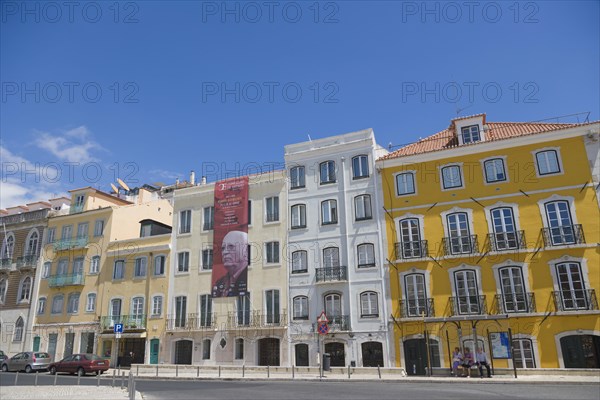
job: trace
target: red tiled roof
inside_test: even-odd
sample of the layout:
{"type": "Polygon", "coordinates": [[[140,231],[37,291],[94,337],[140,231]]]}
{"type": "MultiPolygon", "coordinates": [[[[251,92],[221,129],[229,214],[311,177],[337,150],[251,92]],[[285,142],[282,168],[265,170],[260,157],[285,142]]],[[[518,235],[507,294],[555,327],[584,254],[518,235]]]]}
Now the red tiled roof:
{"type": "MultiPolygon", "coordinates": [[[[552,131],[597,123],[598,121],[593,122],[573,124],[567,123],[549,123],[527,122],[489,122],[485,124],[486,130],[485,134],[486,138],[486,142],[506,139],[515,137],[552,131]]],[[[454,124],[452,123],[450,127],[446,129],[418,141],[405,146],[378,159],[381,160],[387,160],[410,155],[419,154],[443,150],[459,146],[457,135],[456,137],[454,133],[454,124]]],[[[483,142],[479,142],[460,146],[469,146],[476,145],[483,142]]]]}

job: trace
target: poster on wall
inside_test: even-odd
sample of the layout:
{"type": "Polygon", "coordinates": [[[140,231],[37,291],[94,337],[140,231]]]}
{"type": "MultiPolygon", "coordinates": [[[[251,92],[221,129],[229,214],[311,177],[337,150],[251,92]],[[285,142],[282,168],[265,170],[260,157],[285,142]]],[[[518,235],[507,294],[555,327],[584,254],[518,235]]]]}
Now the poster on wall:
{"type": "Polygon", "coordinates": [[[215,183],[214,200],[214,231],[213,242],[214,260],[212,272],[212,297],[230,297],[247,294],[248,244],[248,176],[219,181],[215,183]]]}
{"type": "Polygon", "coordinates": [[[510,345],[508,332],[494,332],[489,334],[492,352],[492,357],[496,359],[510,359],[511,357],[510,345]]]}

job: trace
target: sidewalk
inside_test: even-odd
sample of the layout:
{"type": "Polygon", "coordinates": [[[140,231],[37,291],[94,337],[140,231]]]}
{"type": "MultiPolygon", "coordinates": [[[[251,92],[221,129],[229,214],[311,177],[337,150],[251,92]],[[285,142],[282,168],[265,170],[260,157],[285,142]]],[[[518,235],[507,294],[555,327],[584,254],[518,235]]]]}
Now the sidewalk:
{"type": "MultiPolygon", "coordinates": [[[[87,399],[102,400],[125,400],[129,399],[127,389],[107,387],[85,386],[5,386],[0,388],[0,398],[3,400],[41,400],[52,399],[75,400],[87,399]]],[[[141,400],[143,399],[140,393],[136,391],[136,400],[141,400]]]]}

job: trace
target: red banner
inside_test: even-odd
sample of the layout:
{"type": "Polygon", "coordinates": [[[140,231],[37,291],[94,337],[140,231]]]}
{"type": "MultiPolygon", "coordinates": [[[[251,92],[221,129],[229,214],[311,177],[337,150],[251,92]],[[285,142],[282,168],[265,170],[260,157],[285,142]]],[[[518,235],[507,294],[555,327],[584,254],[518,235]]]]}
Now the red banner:
{"type": "Polygon", "coordinates": [[[247,294],[248,243],[248,176],[237,178],[229,179],[216,182],[214,194],[214,236],[213,240],[214,260],[212,274],[212,297],[229,297],[247,294]]]}

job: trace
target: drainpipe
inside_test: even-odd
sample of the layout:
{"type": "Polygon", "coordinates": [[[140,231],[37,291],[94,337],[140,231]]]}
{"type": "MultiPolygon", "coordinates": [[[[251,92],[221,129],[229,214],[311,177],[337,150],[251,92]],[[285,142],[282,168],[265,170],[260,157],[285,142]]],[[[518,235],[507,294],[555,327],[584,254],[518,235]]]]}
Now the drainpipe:
{"type": "MultiPolygon", "coordinates": [[[[347,273],[346,271],[347,279],[347,292],[349,308],[349,314],[350,330],[352,330],[354,311],[352,293],[354,292],[351,290],[352,284],[350,277],[352,275],[349,261],[351,260],[350,253],[348,227],[350,222],[347,220],[353,217],[352,206],[349,213],[347,207],[347,196],[346,173],[346,169],[345,156],[340,158],[341,162],[341,166],[340,170],[341,174],[342,194],[340,201],[342,203],[338,214],[341,214],[341,210],[343,210],[344,220],[343,226],[340,225],[342,237],[342,245],[345,250],[345,254],[347,273]]],[[[348,340],[349,347],[351,348],[350,354],[354,354],[354,340],[348,340]]],[[[358,362],[355,363],[358,367],[358,362]]]]}

